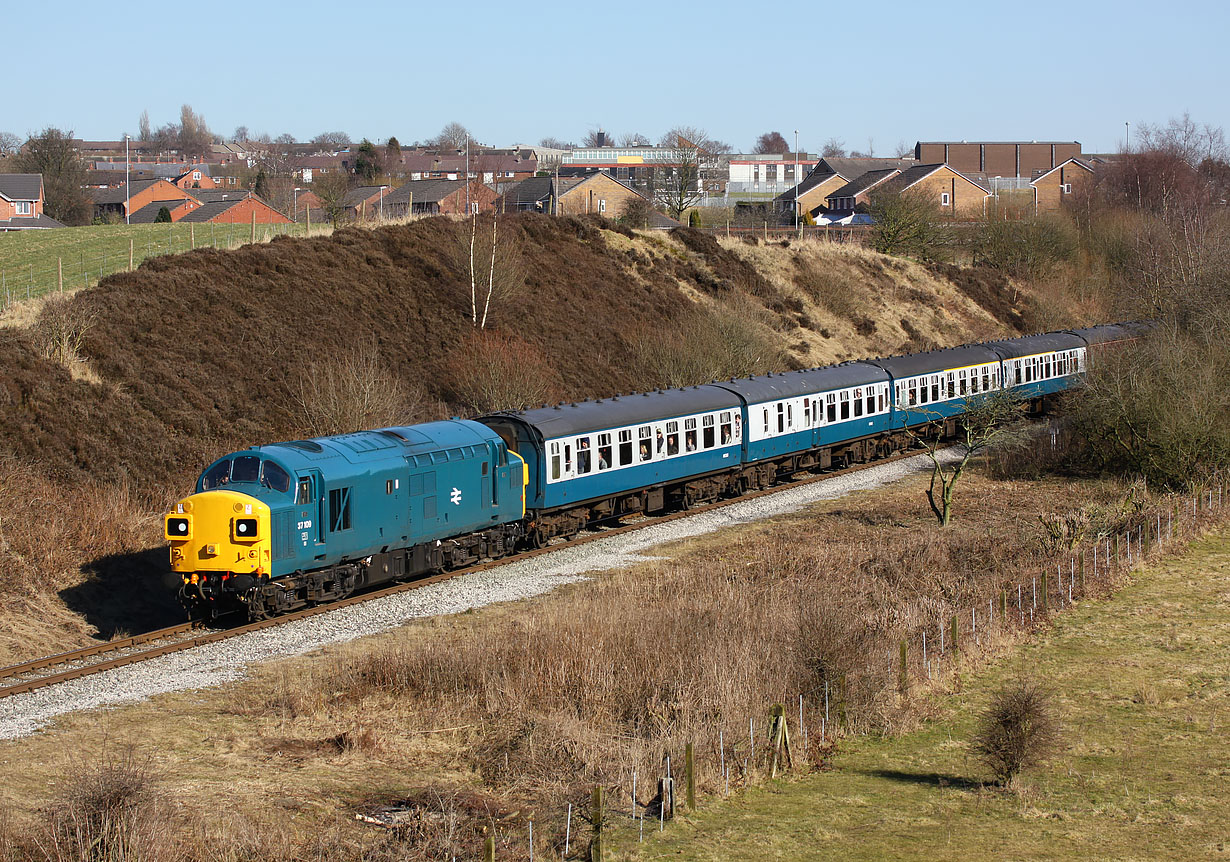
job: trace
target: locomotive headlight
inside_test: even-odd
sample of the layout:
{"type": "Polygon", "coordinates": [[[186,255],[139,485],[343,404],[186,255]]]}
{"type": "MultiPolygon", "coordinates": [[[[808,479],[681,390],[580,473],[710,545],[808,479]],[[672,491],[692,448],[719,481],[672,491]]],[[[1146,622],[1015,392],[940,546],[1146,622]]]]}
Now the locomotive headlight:
{"type": "Polygon", "coordinates": [[[189,540],[192,536],[192,523],[191,516],[187,515],[174,515],[166,517],[165,526],[165,538],[169,540],[189,540]]]}
{"type": "Polygon", "coordinates": [[[253,541],[259,539],[258,519],[254,518],[237,518],[233,520],[234,538],[237,541],[253,541]]]}

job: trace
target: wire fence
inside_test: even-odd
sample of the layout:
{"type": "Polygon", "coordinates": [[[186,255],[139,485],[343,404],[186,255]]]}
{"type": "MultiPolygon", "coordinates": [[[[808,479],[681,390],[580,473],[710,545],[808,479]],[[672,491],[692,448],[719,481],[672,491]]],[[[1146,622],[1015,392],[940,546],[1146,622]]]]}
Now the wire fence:
{"type": "Polygon", "coordinates": [[[727,721],[726,727],[743,727],[737,734],[720,730],[717,745],[702,749],[692,742],[680,742],[662,757],[660,768],[648,774],[630,766],[619,780],[594,787],[592,799],[550,814],[541,811],[515,826],[491,831],[487,837],[483,859],[604,860],[611,837],[623,844],[644,842],[646,832],[664,832],[680,809],[694,810],[708,800],[725,799],[740,788],[759,784],[795,767],[824,765],[842,737],[857,732],[859,699],[851,694],[861,686],[884,686],[886,678],[901,702],[946,679],[963,666],[988,658],[997,646],[1018,639],[1045,625],[1053,616],[1092,598],[1109,596],[1136,569],[1222,520],[1225,488],[1219,476],[1193,495],[1165,498],[1132,514],[1129,528],[1076,543],[1026,579],[1004,584],[997,592],[965,597],[957,612],[917,628],[883,655],[880,669],[872,658],[863,672],[836,674],[811,691],[787,693],[761,713],[727,721]]]}
{"type": "MultiPolygon", "coordinates": [[[[41,254],[39,263],[0,267],[0,312],[13,303],[38,297],[48,293],[93,286],[106,276],[135,269],[143,260],[163,255],[187,252],[197,248],[233,249],[246,244],[266,242],[283,235],[307,237],[310,228],[304,223],[242,223],[167,224],[165,234],[157,227],[141,231],[139,236],[120,236],[83,240],[84,248],[74,249],[69,245],[58,255],[41,254]]],[[[331,232],[331,225],[311,225],[311,236],[331,232]]]]}

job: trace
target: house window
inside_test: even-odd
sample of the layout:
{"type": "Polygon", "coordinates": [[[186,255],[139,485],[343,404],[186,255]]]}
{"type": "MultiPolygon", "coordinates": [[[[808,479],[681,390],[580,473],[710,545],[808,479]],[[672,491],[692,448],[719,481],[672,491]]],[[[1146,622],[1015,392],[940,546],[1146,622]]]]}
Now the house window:
{"type": "Polygon", "coordinates": [[[1066,194],[1070,194],[1072,191],[1072,187],[1071,183],[1066,183],[1061,185],[1061,189],[1062,193],[1066,194]]]}
{"type": "Polygon", "coordinates": [[[941,194],[941,206],[950,206],[950,197],[949,193],[945,192],[941,194]]]}
{"type": "Polygon", "coordinates": [[[27,216],[32,215],[32,202],[26,201],[18,201],[16,204],[16,214],[20,216],[27,216]]]}
{"type": "Polygon", "coordinates": [[[599,199],[598,204],[598,213],[606,213],[606,199],[599,199]]]}

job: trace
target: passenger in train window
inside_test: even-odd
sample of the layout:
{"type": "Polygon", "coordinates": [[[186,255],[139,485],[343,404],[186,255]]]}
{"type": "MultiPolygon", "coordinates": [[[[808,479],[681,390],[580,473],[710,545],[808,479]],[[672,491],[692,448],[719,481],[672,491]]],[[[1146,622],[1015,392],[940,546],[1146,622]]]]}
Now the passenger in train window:
{"type": "Polygon", "coordinates": [[[590,471],[590,461],[589,442],[588,438],[579,438],[578,442],[577,465],[577,472],[584,475],[590,471]]]}

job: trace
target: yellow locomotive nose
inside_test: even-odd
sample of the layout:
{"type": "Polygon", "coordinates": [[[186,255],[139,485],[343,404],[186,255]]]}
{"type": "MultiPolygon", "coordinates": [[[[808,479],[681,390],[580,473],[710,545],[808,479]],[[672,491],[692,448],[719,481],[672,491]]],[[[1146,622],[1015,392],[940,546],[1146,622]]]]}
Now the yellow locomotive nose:
{"type": "Polygon", "coordinates": [[[271,558],[270,511],[268,505],[249,495],[227,490],[210,490],[184,498],[165,519],[165,537],[170,543],[169,557],[172,570],[184,574],[219,572],[239,574],[262,574],[268,572],[271,558]]]}

